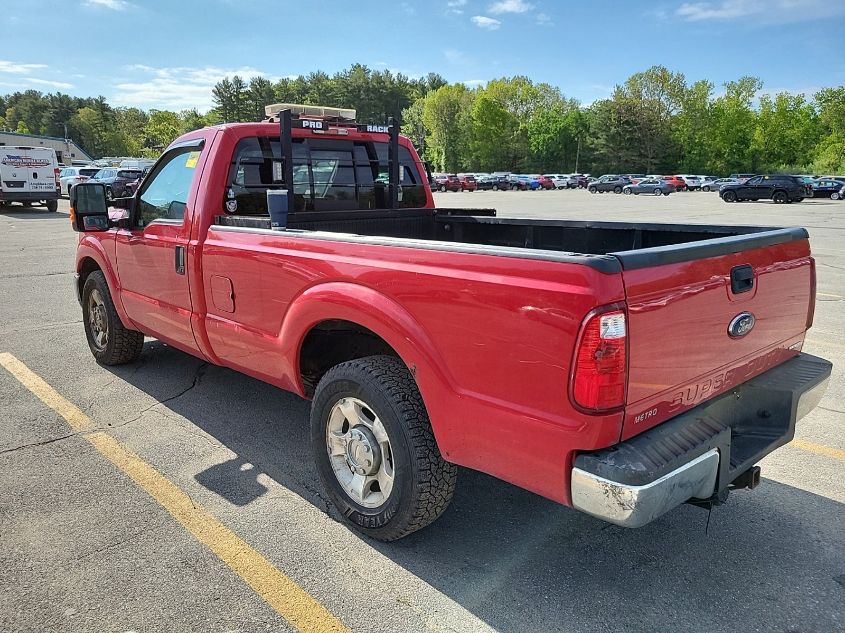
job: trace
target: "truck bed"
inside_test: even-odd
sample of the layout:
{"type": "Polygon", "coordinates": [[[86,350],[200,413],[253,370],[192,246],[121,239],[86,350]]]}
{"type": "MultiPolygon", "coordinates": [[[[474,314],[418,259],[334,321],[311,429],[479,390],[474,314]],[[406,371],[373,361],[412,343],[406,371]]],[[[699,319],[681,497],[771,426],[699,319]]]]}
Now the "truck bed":
{"type": "MultiPolygon", "coordinates": [[[[578,221],[554,219],[495,218],[493,210],[435,209],[416,210],[330,213],[301,213],[292,215],[289,224],[290,232],[337,233],[335,239],[374,238],[397,239],[394,244],[412,246],[406,240],[411,240],[421,247],[437,247],[467,252],[480,252],[459,245],[483,246],[485,253],[557,260],[563,255],[610,256],[606,258],[583,258],[602,268],[618,268],[618,263],[626,270],[718,256],[808,238],[804,228],[782,228],[774,227],[578,221]],[[484,215],[468,215],[478,212],[484,215]]],[[[216,225],[254,229],[271,229],[268,216],[217,216],[216,225]]]]}

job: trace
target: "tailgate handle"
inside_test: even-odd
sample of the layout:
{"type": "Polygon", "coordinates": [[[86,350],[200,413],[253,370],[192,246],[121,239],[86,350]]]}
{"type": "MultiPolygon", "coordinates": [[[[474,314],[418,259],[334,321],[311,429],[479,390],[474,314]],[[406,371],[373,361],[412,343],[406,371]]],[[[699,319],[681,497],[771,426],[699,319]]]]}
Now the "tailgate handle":
{"type": "Polygon", "coordinates": [[[754,274],[752,266],[747,264],[745,265],[736,266],[731,269],[731,287],[732,293],[737,294],[749,291],[753,288],[754,280],[754,274]]]}

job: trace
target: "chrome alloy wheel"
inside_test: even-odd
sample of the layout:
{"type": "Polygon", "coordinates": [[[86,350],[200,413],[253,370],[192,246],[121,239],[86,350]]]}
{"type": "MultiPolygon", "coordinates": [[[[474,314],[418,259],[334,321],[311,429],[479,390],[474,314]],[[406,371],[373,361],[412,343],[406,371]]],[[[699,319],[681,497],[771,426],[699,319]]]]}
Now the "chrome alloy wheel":
{"type": "Polygon", "coordinates": [[[346,397],[341,399],[332,407],[326,429],[326,444],[333,472],[344,491],[356,503],[367,508],[377,508],[388,500],[394,484],[394,461],[389,438],[381,421],[368,405],[357,398],[346,397]]]}
{"type": "Polygon", "coordinates": [[[98,350],[104,350],[108,342],[108,324],[106,308],[102,295],[98,289],[94,289],[90,294],[88,300],[88,320],[93,343],[98,350]]]}

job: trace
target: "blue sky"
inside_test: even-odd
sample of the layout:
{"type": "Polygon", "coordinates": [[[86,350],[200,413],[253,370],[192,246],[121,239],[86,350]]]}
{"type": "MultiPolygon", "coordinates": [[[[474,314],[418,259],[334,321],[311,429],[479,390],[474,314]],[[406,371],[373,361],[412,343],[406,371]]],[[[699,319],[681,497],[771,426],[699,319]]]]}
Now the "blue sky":
{"type": "Polygon", "coordinates": [[[181,109],[195,107],[205,112],[211,105],[211,86],[225,75],[263,75],[271,79],[322,69],[331,74],[356,62],[417,77],[433,70],[448,79],[476,85],[493,78],[522,74],[560,87],[564,94],[586,103],[608,96],[614,86],[633,73],[658,63],[685,74],[688,80],[708,79],[717,85],[747,73],[763,78],[765,91],[813,92],[821,87],[845,84],[845,0],[577,0],[435,0],[421,1],[329,0],[308,2],[281,0],[31,0],[3,3],[0,56],[0,94],[32,88],[47,92],[60,91],[80,96],[104,95],[112,105],[181,109]]]}

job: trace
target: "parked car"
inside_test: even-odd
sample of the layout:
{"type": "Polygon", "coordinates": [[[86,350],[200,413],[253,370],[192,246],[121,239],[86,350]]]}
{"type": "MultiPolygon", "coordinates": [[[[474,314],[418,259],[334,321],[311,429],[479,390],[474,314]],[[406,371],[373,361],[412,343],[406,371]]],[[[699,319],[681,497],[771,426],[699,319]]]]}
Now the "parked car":
{"type": "Polygon", "coordinates": [[[839,193],[843,186],[842,182],[836,180],[820,179],[812,182],[812,198],[829,198],[838,199],[839,193]],[[836,198],[832,198],[835,194],[836,198]]]}
{"type": "Polygon", "coordinates": [[[511,182],[521,183],[525,186],[520,188],[523,190],[539,190],[541,186],[539,180],[530,176],[526,175],[516,174],[511,174],[511,182]]]}
{"type": "Polygon", "coordinates": [[[103,168],[90,178],[89,181],[104,184],[107,198],[109,200],[131,196],[133,192],[130,183],[141,178],[143,171],[139,169],[103,168]]]}
{"type": "Polygon", "coordinates": [[[622,176],[627,177],[630,183],[635,184],[641,180],[642,180],[648,177],[644,174],[625,174],[622,176]]]}
{"type": "Polygon", "coordinates": [[[662,176],[661,179],[674,187],[676,191],[684,191],[687,187],[686,182],[678,176],[671,175],[669,176],[662,176]]]}
{"type": "Polygon", "coordinates": [[[734,202],[748,200],[770,199],[776,203],[801,202],[808,194],[806,187],[800,177],[777,174],[771,175],[758,175],[737,184],[725,185],[720,188],[719,195],[726,202],[734,202]]]}
{"type": "MultiPolygon", "coordinates": [[[[808,235],[805,229],[524,219],[438,210],[421,174],[426,173],[409,139],[400,135],[393,148],[388,133],[363,133],[350,123],[343,142],[365,146],[367,156],[396,154],[408,179],[419,184],[419,197],[392,198],[392,207],[412,210],[413,220],[374,204],[374,174],[368,169],[329,173],[326,185],[347,194],[329,199],[316,190],[278,181],[273,165],[293,163],[290,145],[278,143],[279,123],[233,123],[189,132],[167,148],[115,227],[101,183],[82,182],[72,189],[72,227],[80,233],[73,271],[84,335],[96,362],[109,366],[134,362],[145,354],[145,335],[219,367],[234,369],[310,400],[310,421],[300,453],[319,480],[338,517],[371,538],[391,542],[425,527],[446,511],[462,468],[480,470],[611,523],[641,527],[692,498],[711,509],[739,489],[756,487],[761,475],[755,464],[793,438],[797,424],[825,395],[832,363],[800,350],[813,318],[815,279],[808,235]],[[284,186],[292,191],[288,224],[297,231],[272,231],[266,193],[284,186]],[[331,218],[310,211],[332,209],[331,218]]],[[[301,161],[310,173],[320,151],[337,152],[338,140],[296,125],[290,136],[309,141],[301,161]]],[[[146,362],[160,364],[151,372],[166,375],[182,359],[146,349],[146,362]]],[[[677,540],[665,522],[640,538],[677,540]]],[[[774,488],[757,503],[784,503],[790,491],[774,488]]],[[[571,521],[566,532],[597,529],[590,521],[571,521]]],[[[528,527],[542,517],[511,514],[528,527]]],[[[243,401],[238,414],[250,418],[250,402],[243,401]]],[[[204,394],[183,390],[183,403],[204,394]]],[[[172,439],[174,459],[180,460],[178,439],[172,439]]]]}
{"type": "Polygon", "coordinates": [[[475,177],[476,182],[477,190],[492,190],[498,183],[498,177],[487,174],[485,175],[480,175],[475,177]]]}
{"type": "Polygon", "coordinates": [[[450,174],[436,173],[431,175],[433,180],[432,189],[442,192],[450,191],[455,192],[462,191],[462,186],[457,174],[450,174]]]}
{"type": "Polygon", "coordinates": [[[711,181],[707,181],[702,184],[702,190],[706,192],[714,191],[718,192],[721,186],[731,184],[740,184],[739,180],[732,178],[721,178],[711,181]]]}
{"type": "Polygon", "coordinates": [[[569,177],[567,183],[569,188],[587,188],[590,180],[586,175],[580,174],[574,174],[569,177]]]}
{"type": "Polygon", "coordinates": [[[555,189],[564,189],[568,188],[569,176],[562,174],[548,174],[547,177],[551,179],[555,189]]]}
{"type": "Polygon", "coordinates": [[[837,193],[831,194],[831,199],[834,200],[841,200],[845,199],[845,185],[842,186],[842,187],[837,193]]]}
{"type": "Polygon", "coordinates": [[[685,188],[690,191],[694,191],[700,189],[701,185],[701,182],[698,176],[690,175],[679,175],[675,178],[679,178],[684,181],[685,188]]]}
{"type": "Polygon", "coordinates": [[[546,190],[552,190],[557,188],[554,182],[551,177],[544,175],[538,175],[529,176],[533,179],[536,179],[540,185],[540,188],[546,190]]]}
{"type": "Polygon", "coordinates": [[[101,169],[97,167],[80,167],[74,166],[62,169],[59,174],[61,186],[61,192],[66,195],[70,196],[70,189],[76,184],[86,181],[97,173],[101,169]]]}
{"type": "Polygon", "coordinates": [[[751,178],[755,176],[755,174],[732,174],[731,173],[730,178],[735,179],[742,183],[751,178]]]}
{"type": "Polygon", "coordinates": [[[587,190],[591,193],[602,193],[611,191],[618,194],[622,193],[623,189],[626,185],[630,184],[630,180],[626,177],[618,175],[603,175],[595,181],[590,183],[587,190]]]}
{"type": "Polygon", "coordinates": [[[644,178],[635,183],[626,184],[623,188],[623,194],[632,194],[636,195],[641,193],[661,196],[662,195],[668,195],[675,191],[675,187],[663,180],[657,179],[652,179],[644,178]]]}
{"type": "Polygon", "coordinates": [[[458,178],[461,184],[461,191],[467,191],[472,192],[477,190],[478,186],[474,175],[470,174],[458,174],[458,178]]]}

